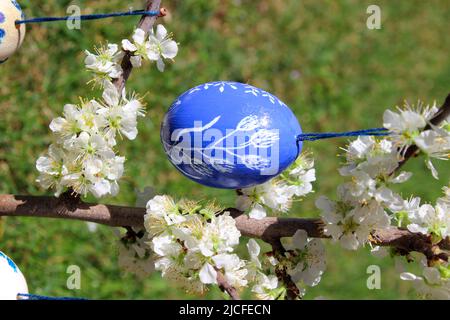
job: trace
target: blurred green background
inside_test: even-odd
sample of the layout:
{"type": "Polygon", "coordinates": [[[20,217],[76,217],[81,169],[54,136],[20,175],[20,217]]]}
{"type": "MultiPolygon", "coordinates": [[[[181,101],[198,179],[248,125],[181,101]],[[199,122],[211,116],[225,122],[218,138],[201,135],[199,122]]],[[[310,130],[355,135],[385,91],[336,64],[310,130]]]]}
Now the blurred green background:
{"type": "MultiPolygon", "coordinates": [[[[126,88],[145,95],[148,110],[147,117],[139,124],[139,137],[134,141],[121,143],[120,150],[128,158],[119,196],[101,201],[112,204],[135,205],[137,190],[151,185],[156,192],[197,199],[215,198],[226,207],[234,204],[234,193],[199,186],[181,176],[166,159],[159,138],[159,125],[165,111],[179,94],[200,83],[219,79],[247,82],[276,94],[292,107],[306,132],[351,130],[381,126],[383,110],[402,103],[404,99],[441,103],[449,91],[450,73],[449,1],[390,0],[378,1],[271,0],[259,1],[180,0],[162,2],[171,12],[163,21],[180,45],[180,51],[175,63],[162,74],[149,64],[133,73],[126,88]],[[371,4],[380,5],[382,12],[382,30],[370,30],[366,27],[367,7],[371,4]]],[[[0,68],[0,193],[43,195],[47,193],[37,187],[34,163],[52,141],[48,126],[52,118],[61,114],[64,104],[77,102],[79,96],[88,98],[97,95],[85,84],[90,78],[84,67],[84,50],[108,41],[116,44],[131,35],[138,17],[82,23],[82,30],[68,30],[64,22],[29,26],[23,47],[0,68]]],[[[0,249],[13,258],[27,277],[31,292],[35,294],[77,296],[100,299],[164,299],[193,298],[164,281],[157,272],[143,282],[118,270],[116,239],[111,229],[103,226],[91,234],[84,222],[46,220],[29,218],[6,218],[0,225],[0,249]],[[68,265],[79,265],[82,271],[82,290],[70,291],[66,287],[68,265]]],[[[414,297],[407,282],[401,284],[392,259],[379,260],[371,256],[366,248],[354,254],[330,243],[328,247],[328,269],[319,286],[308,291],[306,298],[312,299],[318,296],[346,299],[402,299],[414,297]],[[382,273],[382,290],[368,290],[366,268],[372,264],[380,265],[382,273]]],[[[317,216],[313,200],[322,193],[333,197],[336,185],[341,181],[336,170],[342,160],[337,157],[346,140],[329,140],[306,144],[315,153],[318,180],[315,194],[295,205],[292,211],[300,216],[317,216]]],[[[26,16],[64,15],[69,4],[80,4],[83,14],[142,8],[142,1],[100,1],[20,0],[26,16]]],[[[442,179],[436,184],[421,159],[409,162],[405,168],[414,172],[415,176],[398,190],[405,196],[416,194],[433,202],[449,179],[448,163],[438,164],[442,179]]],[[[203,298],[222,298],[221,292],[213,290],[203,298]]]]}

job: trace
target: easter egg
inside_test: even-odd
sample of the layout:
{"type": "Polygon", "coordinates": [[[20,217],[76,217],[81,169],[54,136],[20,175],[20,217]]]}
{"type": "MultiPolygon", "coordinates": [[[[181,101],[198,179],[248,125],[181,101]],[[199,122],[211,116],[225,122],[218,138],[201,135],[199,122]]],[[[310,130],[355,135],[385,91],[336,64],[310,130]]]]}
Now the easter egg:
{"type": "Polygon", "coordinates": [[[261,184],[278,175],[296,160],[302,148],[302,144],[297,138],[302,132],[297,119],[288,106],[275,96],[263,90],[250,85],[236,82],[221,81],[203,84],[195,87],[182,94],[171,106],[164,118],[161,129],[161,140],[165,151],[173,165],[184,175],[194,181],[206,186],[229,189],[239,189],[261,184]]]}
{"type": "Polygon", "coordinates": [[[16,0],[1,0],[0,3],[0,63],[6,61],[21,45],[24,39],[26,30],[25,24],[16,25],[15,22],[24,18],[24,15],[22,11],[20,6],[16,0]]]}
{"type": "Polygon", "coordinates": [[[28,289],[26,281],[23,275],[15,263],[10,258],[0,251],[0,300],[17,300],[18,294],[28,294],[28,289]]]}

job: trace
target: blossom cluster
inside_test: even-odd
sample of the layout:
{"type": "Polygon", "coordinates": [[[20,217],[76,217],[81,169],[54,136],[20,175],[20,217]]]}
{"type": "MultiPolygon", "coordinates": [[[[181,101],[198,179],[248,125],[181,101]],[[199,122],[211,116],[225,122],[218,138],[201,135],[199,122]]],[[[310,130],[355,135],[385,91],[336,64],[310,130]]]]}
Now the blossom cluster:
{"type": "MultiPolygon", "coordinates": [[[[438,243],[450,236],[450,195],[447,190],[446,193],[443,197],[437,199],[435,207],[430,204],[424,204],[420,205],[420,198],[417,197],[405,202],[405,205],[402,211],[398,212],[399,226],[406,226],[409,231],[416,233],[421,233],[426,235],[430,235],[433,242],[438,243]]],[[[449,189],[447,187],[444,191],[449,189]]]]}
{"type": "MultiPolygon", "coordinates": [[[[323,196],[316,199],[316,206],[322,211],[322,218],[325,223],[324,233],[347,249],[354,250],[369,242],[371,231],[387,228],[395,221],[398,227],[405,228],[412,232],[427,235],[435,245],[450,236],[450,192],[448,187],[444,188],[444,196],[438,199],[435,205],[426,203],[422,204],[419,196],[405,199],[391,189],[391,185],[405,182],[413,175],[408,172],[399,172],[399,166],[410,146],[415,144],[426,159],[426,163],[434,178],[438,177],[437,171],[431,162],[431,158],[448,160],[450,151],[450,129],[448,119],[438,126],[434,125],[430,121],[437,112],[436,106],[426,107],[419,103],[416,108],[406,104],[404,109],[398,109],[398,113],[387,109],[384,114],[384,127],[389,130],[389,135],[383,138],[369,137],[359,137],[350,143],[346,151],[346,162],[339,170],[341,176],[350,177],[349,181],[337,186],[337,200],[331,200],[323,196]]],[[[422,269],[422,277],[406,272],[401,273],[401,279],[412,281],[421,297],[434,299],[439,298],[450,299],[448,262],[442,261],[427,261],[421,261],[422,269]]],[[[376,248],[372,251],[378,255],[384,251],[376,248]]]]}
{"type": "Polygon", "coordinates": [[[446,119],[439,125],[434,125],[431,121],[432,117],[436,114],[438,110],[435,103],[433,106],[425,106],[419,101],[416,106],[411,106],[406,103],[403,109],[398,108],[398,112],[394,112],[390,110],[386,110],[383,116],[383,126],[391,132],[391,140],[398,149],[402,156],[409,146],[415,144],[425,156],[425,161],[427,166],[431,171],[434,178],[438,179],[438,174],[431,161],[432,158],[444,160],[448,160],[450,156],[450,119],[446,119]]]}
{"type": "Polygon", "coordinates": [[[179,285],[189,292],[202,293],[206,290],[206,285],[217,284],[217,273],[222,272],[228,283],[237,288],[241,288],[247,285],[245,262],[238,257],[233,251],[238,244],[241,235],[235,224],[235,220],[227,213],[219,214],[221,209],[212,204],[204,206],[196,202],[184,201],[176,202],[168,196],[157,196],[148,202],[144,225],[151,240],[151,247],[155,254],[155,269],[162,272],[162,276],[179,285]]]}
{"type": "Polygon", "coordinates": [[[125,158],[116,154],[115,148],[117,144],[117,136],[125,137],[132,141],[137,135],[137,118],[144,115],[143,106],[139,99],[133,96],[129,99],[124,92],[118,92],[117,88],[110,82],[106,82],[103,93],[102,100],[93,99],[89,101],[83,101],[78,105],[67,104],[64,108],[63,117],[58,117],[51,122],[50,127],[56,138],[54,143],[49,147],[48,153],[37,160],[36,166],[40,174],[37,180],[40,185],[46,189],[53,188],[57,196],[66,189],[70,189],[75,193],[85,196],[90,193],[98,198],[108,195],[116,195],[119,189],[118,180],[123,176],[125,158]]]}
{"type": "Polygon", "coordinates": [[[68,104],[64,106],[64,115],[51,121],[50,128],[55,136],[55,141],[49,148],[47,153],[36,161],[36,167],[40,174],[37,181],[43,188],[54,189],[56,197],[66,190],[85,196],[90,193],[98,198],[109,195],[115,196],[119,192],[118,180],[122,177],[124,170],[125,157],[118,155],[116,150],[118,137],[134,140],[138,134],[137,125],[137,118],[144,116],[143,104],[136,95],[127,96],[124,88],[120,93],[112,81],[121,77],[123,73],[121,63],[126,54],[130,54],[130,61],[134,67],[141,66],[142,58],[152,61],[156,61],[159,70],[164,71],[164,59],[173,59],[178,51],[178,46],[162,25],[157,25],[156,32],[152,30],[148,36],[142,29],[136,29],[133,36],[133,43],[127,40],[122,40],[122,50],[117,44],[109,44],[105,47],[95,49],[95,53],[86,51],[85,63],[87,70],[94,75],[93,82],[100,85],[103,89],[102,99],[81,100],[79,104],[68,104]]]}
{"type": "Polygon", "coordinates": [[[275,258],[272,253],[261,254],[261,246],[252,238],[247,244],[249,259],[241,259],[235,252],[235,248],[239,244],[241,235],[236,226],[236,222],[230,215],[213,204],[203,205],[199,203],[183,200],[176,203],[170,196],[156,196],[148,202],[144,225],[149,239],[148,244],[154,253],[151,262],[155,264],[155,269],[161,272],[163,277],[174,282],[189,292],[204,293],[208,285],[218,284],[218,272],[222,273],[225,280],[229,284],[237,289],[249,287],[257,299],[280,299],[284,297],[286,290],[284,283],[280,282],[276,274],[279,268],[285,268],[304,294],[304,287],[317,285],[325,268],[324,248],[319,239],[308,239],[305,231],[299,230],[285,246],[286,250],[286,255],[275,258]]]}
{"type": "Polygon", "coordinates": [[[105,47],[96,48],[94,54],[86,50],[86,57],[85,62],[86,68],[94,74],[94,82],[102,86],[113,79],[119,78],[123,73],[121,62],[126,53],[130,55],[130,61],[133,67],[142,67],[142,60],[155,61],[159,71],[163,72],[165,68],[164,59],[168,59],[173,60],[176,56],[178,52],[178,44],[172,38],[172,36],[163,25],[158,25],[155,32],[153,29],[147,36],[144,30],[138,28],[135,30],[131,41],[127,39],[122,40],[121,48],[116,44],[109,44],[105,47]]]}
{"type": "Polygon", "coordinates": [[[316,180],[314,165],[314,161],[309,153],[305,152],[297,158],[295,162],[278,177],[270,180],[263,184],[252,187],[239,190],[239,195],[236,202],[236,206],[239,210],[248,211],[251,218],[260,219],[266,217],[268,211],[276,213],[283,212],[287,212],[291,207],[293,200],[313,192],[312,182],[316,180]]]}
{"type": "Polygon", "coordinates": [[[305,230],[298,230],[292,238],[283,239],[285,252],[279,253],[269,252],[263,255],[260,254],[261,249],[257,242],[253,239],[249,240],[247,246],[250,258],[247,264],[249,284],[252,283],[252,291],[258,299],[265,300],[284,299],[287,290],[284,283],[280,282],[277,275],[286,273],[291,279],[298,289],[298,298],[303,297],[306,292],[306,288],[315,286],[320,282],[322,275],[326,268],[325,253],[325,249],[320,239],[309,239],[305,230]]]}
{"type": "Polygon", "coordinates": [[[450,266],[448,262],[434,266],[428,266],[423,259],[421,263],[422,267],[422,275],[418,276],[409,272],[405,272],[401,273],[400,278],[403,280],[412,282],[419,298],[435,300],[450,300],[450,266]]]}
{"type": "Polygon", "coordinates": [[[428,204],[420,205],[420,198],[404,199],[390,188],[391,185],[405,182],[413,175],[408,172],[398,172],[398,166],[409,146],[416,144],[427,157],[427,166],[432,169],[433,176],[438,176],[436,171],[429,160],[430,156],[445,160],[449,157],[450,145],[450,133],[447,122],[440,126],[435,126],[430,123],[430,119],[437,111],[436,106],[424,107],[420,103],[417,108],[406,105],[405,109],[399,109],[397,113],[387,110],[384,114],[384,126],[391,132],[386,138],[366,137],[359,137],[350,143],[346,150],[346,164],[338,170],[342,176],[349,177],[350,181],[338,186],[337,191],[338,200],[334,201],[323,196],[317,199],[316,205],[322,212],[322,217],[325,223],[325,234],[340,242],[344,248],[354,250],[368,242],[370,234],[374,229],[382,229],[390,227],[392,218],[404,220],[405,217],[409,219],[408,229],[413,232],[420,232],[426,234],[432,234],[438,241],[448,236],[449,218],[448,205],[441,201],[434,207],[428,204]]]}
{"type": "Polygon", "coordinates": [[[387,187],[391,183],[400,183],[405,181],[412,175],[405,172],[398,174],[391,174],[398,165],[397,152],[392,143],[385,139],[380,140],[373,137],[361,137],[351,142],[347,150],[346,164],[339,170],[341,175],[352,178],[349,182],[339,185],[337,191],[338,201],[333,201],[322,195],[316,201],[316,206],[322,211],[322,218],[326,224],[324,232],[334,240],[340,242],[343,247],[354,250],[368,242],[370,233],[375,229],[382,229],[390,226],[391,218],[387,213],[386,208],[394,209],[402,203],[401,197],[387,187]]]}

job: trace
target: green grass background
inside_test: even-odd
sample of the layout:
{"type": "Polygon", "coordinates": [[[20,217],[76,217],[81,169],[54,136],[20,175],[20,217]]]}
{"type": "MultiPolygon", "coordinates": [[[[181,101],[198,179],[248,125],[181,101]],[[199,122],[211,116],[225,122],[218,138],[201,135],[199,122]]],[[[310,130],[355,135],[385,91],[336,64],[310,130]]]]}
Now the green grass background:
{"type": "MultiPolygon", "coordinates": [[[[166,159],[159,140],[159,125],[165,111],[178,95],[199,83],[221,79],[247,82],[276,94],[290,106],[307,132],[352,130],[381,126],[383,111],[407,99],[412,102],[418,99],[441,103],[449,91],[450,73],[449,1],[389,0],[301,1],[295,0],[275,1],[163,0],[170,13],[163,21],[181,45],[176,62],[161,74],[150,64],[132,73],[127,89],[144,95],[148,108],[147,117],[139,124],[139,136],[135,141],[122,143],[120,150],[128,158],[119,196],[101,201],[114,204],[133,205],[136,199],[135,190],[151,186],[159,193],[196,199],[216,198],[224,206],[233,205],[233,192],[202,187],[181,176],[166,159]],[[375,3],[382,8],[382,30],[366,29],[366,7],[375,3]]],[[[137,17],[83,23],[81,30],[68,30],[63,22],[29,26],[23,47],[6,63],[0,66],[0,193],[46,195],[36,184],[35,160],[52,141],[48,126],[52,118],[61,114],[64,104],[77,102],[79,97],[92,97],[97,94],[86,85],[90,75],[83,69],[84,50],[108,41],[118,43],[132,34],[137,17]]],[[[77,296],[100,299],[168,299],[193,298],[164,281],[157,273],[144,281],[122,273],[117,266],[117,248],[112,230],[101,226],[96,233],[89,233],[85,223],[27,218],[8,218],[3,220],[0,229],[0,249],[12,257],[26,275],[31,292],[35,294],[77,296]],[[79,265],[82,271],[82,290],[70,291],[66,287],[68,265],[79,265]]],[[[306,298],[311,299],[320,295],[329,298],[356,299],[404,299],[413,297],[409,284],[401,283],[390,259],[381,260],[371,257],[366,248],[355,253],[346,251],[335,245],[327,245],[328,269],[319,286],[309,291],[306,298]],[[368,290],[366,268],[372,264],[380,265],[382,273],[382,290],[368,290]]],[[[336,156],[346,140],[330,140],[306,144],[315,153],[318,181],[315,185],[316,193],[294,206],[292,213],[301,216],[317,216],[313,198],[321,194],[333,196],[336,185],[341,181],[336,170],[341,160],[336,156]]],[[[64,15],[68,4],[80,4],[83,13],[118,11],[142,7],[141,1],[100,1],[20,0],[27,16],[64,15]]],[[[413,193],[433,202],[449,179],[448,163],[440,163],[441,180],[436,184],[421,159],[410,161],[405,168],[414,172],[415,177],[398,189],[405,197],[413,193]]],[[[203,298],[222,298],[220,292],[213,290],[203,298]]]]}

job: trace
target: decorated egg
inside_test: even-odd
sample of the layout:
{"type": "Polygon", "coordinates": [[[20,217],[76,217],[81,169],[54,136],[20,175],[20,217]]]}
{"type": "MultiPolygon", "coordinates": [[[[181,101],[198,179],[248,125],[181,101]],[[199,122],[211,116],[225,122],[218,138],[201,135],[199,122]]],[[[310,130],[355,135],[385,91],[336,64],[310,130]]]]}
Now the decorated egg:
{"type": "Polygon", "coordinates": [[[0,251],[0,300],[17,300],[18,294],[28,294],[28,289],[26,281],[23,275],[15,263],[10,258],[0,251]]]}
{"type": "Polygon", "coordinates": [[[16,0],[1,0],[0,3],[0,63],[6,61],[21,45],[24,39],[26,30],[25,24],[16,25],[16,21],[24,18],[24,15],[22,11],[20,6],[16,0]]]}
{"type": "Polygon", "coordinates": [[[185,176],[201,184],[215,188],[238,189],[254,186],[265,182],[278,175],[294,162],[301,151],[302,145],[297,138],[301,133],[301,128],[295,116],[287,105],[274,95],[251,85],[234,82],[221,81],[203,84],[189,90],[180,96],[171,106],[164,118],[161,130],[161,138],[164,149],[173,165],[185,176]]]}

